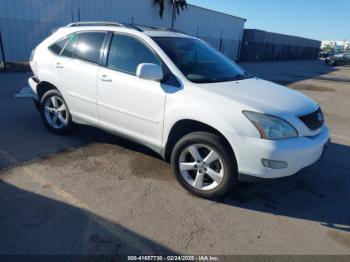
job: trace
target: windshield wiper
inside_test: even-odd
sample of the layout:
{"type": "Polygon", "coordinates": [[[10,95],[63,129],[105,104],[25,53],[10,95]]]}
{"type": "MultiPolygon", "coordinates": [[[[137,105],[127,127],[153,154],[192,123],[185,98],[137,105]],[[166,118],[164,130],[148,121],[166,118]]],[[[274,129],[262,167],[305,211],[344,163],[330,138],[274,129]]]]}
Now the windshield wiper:
{"type": "Polygon", "coordinates": [[[197,79],[189,79],[192,81],[196,83],[216,83],[225,82],[236,81],[253,78],[253,76],[247,73],[243,73],[245,74],[239,74],[233,77],[227,77],[215,78],[197,79]]]}

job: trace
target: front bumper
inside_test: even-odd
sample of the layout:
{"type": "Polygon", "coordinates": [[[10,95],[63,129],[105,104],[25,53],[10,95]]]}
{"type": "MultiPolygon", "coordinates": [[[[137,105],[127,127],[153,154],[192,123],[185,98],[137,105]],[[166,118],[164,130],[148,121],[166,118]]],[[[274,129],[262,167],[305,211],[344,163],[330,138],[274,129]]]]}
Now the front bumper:
{"type": "Polygon", "coordinates": [[[300,137],[291,139],[274,141],[251,137],[241,137],[235,141],[236,155],[238,165],[239,173],[250,176],[261,178],[278,178],[292,175],[304,168],[314,163],[320,159],[324,152],[326,146],[330,140],[330,135],[328,127],[324,125],[322,132],[313,137],[300,137]],[[288,166],[282,169],[273,169],[263,166],[262,159],[267,159],[286,162],[288,166]]]}

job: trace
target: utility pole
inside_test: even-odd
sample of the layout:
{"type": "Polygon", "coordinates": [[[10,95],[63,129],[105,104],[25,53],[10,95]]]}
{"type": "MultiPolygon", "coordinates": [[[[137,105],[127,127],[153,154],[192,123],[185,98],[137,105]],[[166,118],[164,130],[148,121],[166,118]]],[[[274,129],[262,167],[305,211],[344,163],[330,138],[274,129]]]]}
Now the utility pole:
{"type": "Polygon", "coordinates": [[[221,30],[220,39],[219,47],[219,51],[222,52],[223,44],[223,30],[221,30]]]}
{"type": "Polygon", "coordinates": [[[0,32],[0,49],[2,61],[4,69],[5,72],[6,69],[6,63],[4,49],[3,44],[1,30],[0,32]]]}
{"type": "Polygon", "coordinates": [[[344,38],[343,47],[344,45],[343,50],[344,52],[346,49],[346,38],[344,38]]]}
{"type": "Polygon", "coordinates": [[[80,8],[78,8],[78,20],[80,23],[81,18],[80,20],[81,17],[80,16],[80,8]]]}

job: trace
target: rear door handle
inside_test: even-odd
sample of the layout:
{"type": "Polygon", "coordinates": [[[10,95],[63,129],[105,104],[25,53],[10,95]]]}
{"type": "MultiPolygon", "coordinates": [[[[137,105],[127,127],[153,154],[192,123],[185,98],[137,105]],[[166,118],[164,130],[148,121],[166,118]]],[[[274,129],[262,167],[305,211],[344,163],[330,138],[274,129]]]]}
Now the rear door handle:
{"type": "Polygon", "coordinates": [[[105,82],[112,82],[112,79],[107,75],[102,75],[101,80],[105,82]]]}
{"type": "Polygon", "coordinates": [[[60,63],[58,63],[60,62],[56,63],[56,68],[57,68],[61,69],[65,67],[60,63]]]}

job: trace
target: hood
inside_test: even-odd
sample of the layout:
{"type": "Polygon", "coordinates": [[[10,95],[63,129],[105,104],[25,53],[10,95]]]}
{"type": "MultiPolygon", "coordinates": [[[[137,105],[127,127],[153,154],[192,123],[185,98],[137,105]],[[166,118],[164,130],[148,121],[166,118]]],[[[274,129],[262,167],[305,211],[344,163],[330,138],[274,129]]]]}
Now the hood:
{"type": "Polygon", "coordinates": [[[309,112],[317,107],[317,103],[301,93],[277,84],[256,78],[255,78],[234,82],[214,83],[201,85],[202,88],[214,95],[221,96],[234,101],[248,107],[247,110],[250,108],[267,114],[280,115],[285,113],[292,114],[302,114],[306,112],[309,112]]]}

